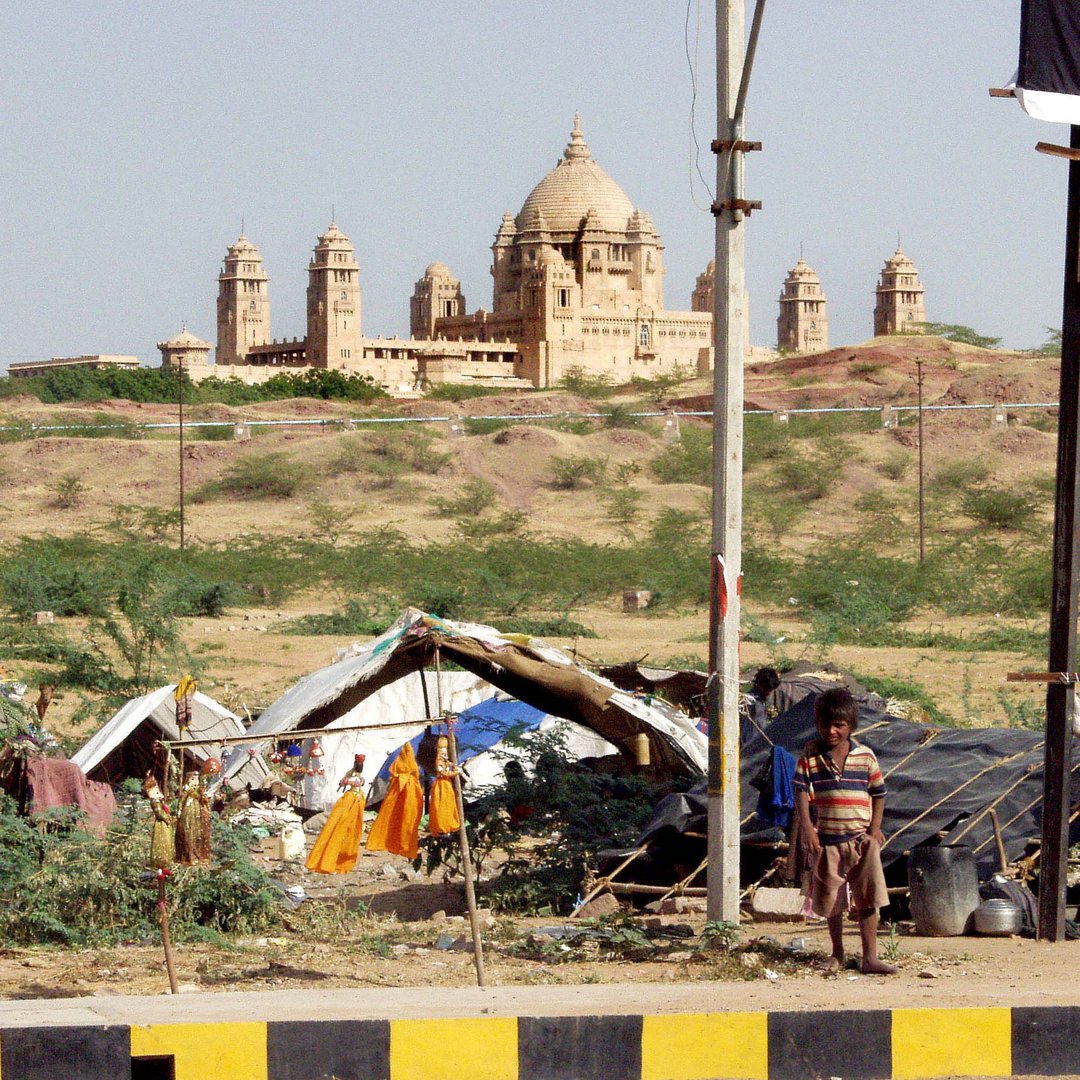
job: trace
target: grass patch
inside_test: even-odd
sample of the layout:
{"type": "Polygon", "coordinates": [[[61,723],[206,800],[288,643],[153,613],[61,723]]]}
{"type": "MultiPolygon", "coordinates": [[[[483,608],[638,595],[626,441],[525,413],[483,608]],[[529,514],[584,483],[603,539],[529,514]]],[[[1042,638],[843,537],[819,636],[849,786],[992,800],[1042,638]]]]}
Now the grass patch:
{"type": "Polygon", "coordinates": [[[284,453],[279,452],[262,455],[248,455],[233,463],[219,479],[203,485],[191,494],[194,502],[203,502],[224,496],[256,500],[283,500],[291,498],[308,485],[308,471],[304,464],[284,453]]]}

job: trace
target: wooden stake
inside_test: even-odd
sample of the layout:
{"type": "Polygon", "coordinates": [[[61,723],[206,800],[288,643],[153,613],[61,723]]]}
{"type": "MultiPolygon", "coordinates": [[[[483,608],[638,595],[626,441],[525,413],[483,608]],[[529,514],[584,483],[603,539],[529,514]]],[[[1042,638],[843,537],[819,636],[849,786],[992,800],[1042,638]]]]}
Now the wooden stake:
{"type": "Polygon", "coordinates": [[[170,992],[175,995],[179,994],[179,988],[174,963],[170,934],[168,909],[165,888],[166,873],[159,871],[157,875],[158,894],[157,903],[157,914],[162,937],[166,966],[169,982],[170,992]]]}
{"type": "Polygon", "coordinates": [[[995,843],[998,855],[999,865],[999,869],[1001,873],[1006,873],[1008,869],[1008,862],[1005,850],[1001,828],[996,809],[991,808],[988,812],[992,825],[995,843]]]}

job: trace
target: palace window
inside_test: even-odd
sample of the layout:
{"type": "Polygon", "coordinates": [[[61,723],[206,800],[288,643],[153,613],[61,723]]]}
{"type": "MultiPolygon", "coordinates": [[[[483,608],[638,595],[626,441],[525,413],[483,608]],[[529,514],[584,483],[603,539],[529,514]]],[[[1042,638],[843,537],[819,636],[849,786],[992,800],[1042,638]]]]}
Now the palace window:
{"type": "Polygon", "coordinates": [[[570,288],[559,288],[557,291],[557,305],[561,308],[569,308],[570,304],[570,288]]]}
{"type": "Polygon", "coordinates": [[[643,324],[640,328],[639,335],[639,344],[643,347],[648,347],[651,343],[651,337],[650,328],[647,324],[643,324]]]}

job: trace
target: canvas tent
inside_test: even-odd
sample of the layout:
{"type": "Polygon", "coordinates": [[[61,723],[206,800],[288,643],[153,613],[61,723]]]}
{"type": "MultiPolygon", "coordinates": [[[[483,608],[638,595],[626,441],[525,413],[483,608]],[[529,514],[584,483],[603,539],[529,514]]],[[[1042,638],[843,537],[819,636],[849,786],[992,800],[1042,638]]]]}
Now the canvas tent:
{"type": "MultiPolygon", "coordinates": [[[[165,740],[175,747],[184,744],[175,719],[175,684],[171,684],[129,701],[93,736],[70,759],[91,779],[116,784],[129,777],[141,777],[161,762],[154,754],[154,743],[165,740]]],[[[185,736],[190,739],[216,739],[243,735],[245,727],[237,716],[207,695],[195,692],[192,702],[192,721],[185,736]]],[[[270,772],[263,761],[245,754],[235,770],[237,782],[256,785],[270,772]]],[[[182,750],[188,763],[198,764],[212,756],[219,756],[220,748],[213,746],[188,746],[182,750]]]]}
{"type": "MultiPolygon", "coordinates": [[[[412,674],[419,690],[401,694],[422,721],[438,713],[440,694],[444,711],[461,711],[491,695],[492,686],[542,712],[577,722],[631,756],[638,735],[646,735],[652,763],[668,767],[671,772],[696,778],[704,773],[707,756],[706,740],[686,715],[660,701],[649,703],[578,665],[568,656],[539,639],[501,632],[487,626],[449,621],[409,608],[380,636],[339,661],[300,680],[262,714],[248,733],[267,736],[270,743],[277,732],[299,729],[315,734],[322,729],[394,722],[401,717],[387,712],[356,711],[368,698],[412,674]],[[452,662],[473,676],[473,700],[456,699],[450,672],[436,673],[436,653],[444,666],[452,662]]],[[[237,749],[226,758],[226,775],[233,775],[243,764],[247,752],[237,749]]],[[[419,732],[391,728],[386,731],[400,745],[419,732]]],[[[324,788],[337,782],[327,766],[324,788]]],[[[331,743],[348,737],[344,735],[325,741],[328,755],[331,743]]]]}

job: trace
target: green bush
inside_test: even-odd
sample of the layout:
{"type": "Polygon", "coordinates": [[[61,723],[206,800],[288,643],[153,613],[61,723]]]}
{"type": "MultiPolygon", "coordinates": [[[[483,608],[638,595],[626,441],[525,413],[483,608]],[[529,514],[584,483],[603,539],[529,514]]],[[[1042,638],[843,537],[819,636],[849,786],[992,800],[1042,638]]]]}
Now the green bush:
{"type": "Polygon", "coordinates": [[[628,531],[631,526],[640,518],[642,492],[635,488],[625,486],[611,489],[604,493],[603,498],[606,507],[608,518],[615,524],[628,531]]]}
{"type": "MultiPolygon", "coordinates": [[[[146,800],[129,795],[122,798],[120,811],[103,839],[73,824],[77,814],[52,812],[52,824],[44,829],[17,815],[12,799],[0,794],[0,941],[16,945],[57,944],[67,946],[110,945],[128,941],[151,943],[160,940],[156,919],[156,887],[147,872],[151,826],[146,800]]],[[[214,865],[206,867],[177,867],[168,885],[171,929],[175,941],[196,940],[213,934],[258,932],[275,925],[284,898],[247,854],[252,840],[250,830],[226,826],[215,818],[213,834],[214,865]]]]}
{"type": "Polygon", "coordinates": [[[903,450],[897,449],[888,455],[878,466],[878,471],[887,478],[896,481],[902,480],[906,474],[911,463],[910,455],[903,450]]]}
{"type": "Polygon", "coordinates": [[[511,425],[512,421],[494,418],[479,418],[472,417],[464,419],[464,427],[467,435],[483,435],[492,434],[505,429],[511,425]]]}
{"type": "Polygon", "coordinates": [[[556,456],[551,459],[552,473],[551,487],[561,490],[571,490],[583,487],[587,482],[596,485],[602,483],[606,474],[608,463],[606,458],[583,456],[556,456]]]}
{"type": "Polygon", "coordinates": [[[990,468],[984,461],[971,458],[959,458],[945,464],[935,471],[931,483],[933,487],[945,492],[960,492],[969,487],[980,484],[987,480],[990,474],[990,468]]]}
{"type": "Polygon", "coordinates": [[[524,512],[516,510],[508,510],[493,516],[463,517],[455,522],[458,533],[466,539],[479,540],[520,533],[527,523],[528,517],[524,512]]]}
{"type": "Polygon", "coordinates": [[[291,498],[307,485],[308,477],[306,465],[281,452],[260,455],[248,455],[239,459],[228,468],[220,479],[204,486],[195,495],[200,499],[208,499],[219,493],[242,499],[270,499],[281,500],[291,498]]]}
{"type": "Polygon", "coordinates": [[[505,393],[502,388],[468,384],[447,383],[437,385],[428,390],[425,395],[429,400],[458,402],[505,393]]]}
{"type": "Polygon", "coordinates": [[[683,425],[679,442],[669,444],[650,464],[650,468],[656,479],[662,483],[689,483],[709,486],[712,481],[712,434],[710,429],[696,426],[683,425]]]}
{"type": "Polygon", "coordinates": [[[982,525],[1002,530],[1019,528],[1030,522],[1036,507],[1034,498],[1026,492],[982,487],[966,491],[961,498],[960,506],[963,513],[982,525]]]}
{"type": "Polygon", "coordinates": [[[617,403],[602,406],[600,410],[604,415],[603,423],[605,427],[619,429],[636,429],[643,427],[643,421],[641,417],[633,414],[637,411],[631,406],[624,403],[617,403]]]}
{"type": "Polygon", "coordinates": [[[581,366],[573,366],[568,368],[560,381],[559,386],[578,396],[590,399],[601,399],[611,396],[615,389],[611,376],[603,373],[599,374],[589,373],[581,366]]]}
{"type": "Polygon", "coordinates": [[[52,494],[49,505],[57,509],[71,509],[80,505],[84,501],[88,488],[75,474],[68,474],[57,479],[50,487],[52,494]]]}
{"type": "Polygon", "coordinates": [[[404,469],[429,474],[436,474],[449,464],[452,455],[435,450],[435,436],[428,430],[420,427],[405,429],[399,428],[377,432],[371,441],[371,451],[384,460],[404,469]]]}
{"type": "Polygon", "coordinates": [[[439,514],[444,517],[477,516],[493,506],[497,498],[496,489],[490,482],[480,477],[474,477],[465,483],[454,497],[434,497],[433,502],[439,514]]]}

